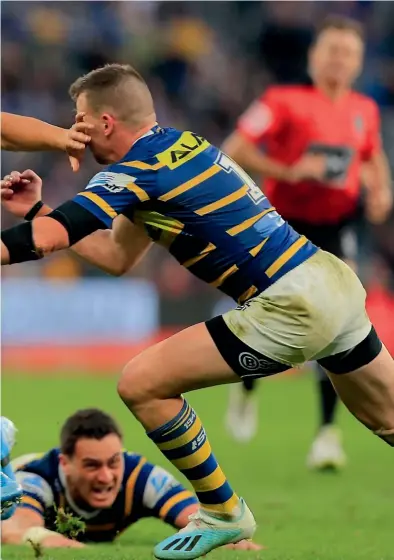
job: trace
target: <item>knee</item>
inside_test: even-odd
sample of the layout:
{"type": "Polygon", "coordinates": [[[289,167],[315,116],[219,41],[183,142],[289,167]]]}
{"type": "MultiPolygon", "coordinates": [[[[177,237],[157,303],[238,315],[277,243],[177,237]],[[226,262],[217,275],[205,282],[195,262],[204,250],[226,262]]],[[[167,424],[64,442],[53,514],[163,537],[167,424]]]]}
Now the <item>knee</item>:
{"type": "Polygon", "coordinates": [[[152,398],[152,390],[149,386],[149,375],[146,363],[143,358],[138,356],[127,364],[123,370],[117,385],[117,390],[120,397],[127,405],[129,408],[133,409],[146,402],[152,398]]]}

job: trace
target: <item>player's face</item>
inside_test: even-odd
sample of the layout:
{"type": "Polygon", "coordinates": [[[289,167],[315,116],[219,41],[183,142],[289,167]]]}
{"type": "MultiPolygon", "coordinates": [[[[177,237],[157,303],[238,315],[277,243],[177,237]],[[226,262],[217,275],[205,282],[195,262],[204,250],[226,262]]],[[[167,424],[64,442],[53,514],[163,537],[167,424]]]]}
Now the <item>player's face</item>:
{"type": "Polygon", "coordinates": [[[360,37],[354,32],[349,30],[327,29],[321,33],[310,53],[310,71],[313,79],[319,81],[321,80],[333,83],[342,87],[350,87],[358,76],[362,69],[364,46],[360,37]]]}
{"type": "Polygon", "coordinates": [[[62,456],[62,466],[70,493],[76,504],[80,503],[82,508],[84,504],[94,509],[111,507],[117,497],[122,481],[124,470],[124,463],[122,449],[122,442],[116,434],[110,434],[100,440],[83,438],[77,441],[73,457],[62,456]]]}
{"type": "Polygon", "coordinates": [[[112,161],[109,157],[110,150],[108,132],[108,126],[111,125],[101,114],[96,114],[89,105],[86,95],[83,92],[78,98],[76,102],[76,107],[77,113],[81,112],[85,113],[84,121],[93,125],[93,129],[88,132],[91,137],[91,140],[88,146],[96,161],[100,164],[105,165],[111,163],[112,161]]]}

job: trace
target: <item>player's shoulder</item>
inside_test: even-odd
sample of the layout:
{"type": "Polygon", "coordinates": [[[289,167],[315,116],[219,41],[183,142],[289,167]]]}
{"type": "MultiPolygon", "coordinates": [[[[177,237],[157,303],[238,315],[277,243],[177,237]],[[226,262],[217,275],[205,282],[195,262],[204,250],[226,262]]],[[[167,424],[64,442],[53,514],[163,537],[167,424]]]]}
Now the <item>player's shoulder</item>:
{"type": "Polygon", "coordinates": [[[164,152],[181,138],[184,132],[170,127],[164,127],[156,126],[148,133],[137,140],[126,155],[119,161],[109,166],[109,170],[115,170],[127,167],[134,170],[144,171],[157,170],[161,168],[159,164],[158,155],[164,152]]]}
{"type": "Polygon", "coordinates": [[[123,451],[124,465],[124,483],[127,484],[127,482],[130,478],[136,481],[138,480],[142,480],[147,477],[151,469],[151,465],[145,456],[135,452],[125,450],[123,451]]]}
{"type": "Polygon", "coordinates": [[[166,497],[183,492],[185,489],[173,475],[164,468],[148,461],[144,456],[134,453],[129,453],[125,452],[125,468],[128,480],[135,481],[135,494],[139,496],[145,508],[152,509],[166,497]]]}
{"type": "Polygon", "coordinates": [[[135,479],[140,478],[141,480],[146,479],[152,471],[156,466],[156,465],[150,462],[144,455],[131,451],[124,450],[123,454],[125,471],[124,474],[125,479],[128,479],[131,475],[135,479]]]}
{"type": "Polygon", "coordinates": [[[12,465],[15,470],[17,482],[22,486],[25,501],[31,499],[37,500],[44,507],[48,507],[53,503],[55,491],[56,482],[58,478],[60,449],[54,448],[45,453],[34,453],[28,454],[18,457],[12,461],[12,465]]]}
{"type": "Polygon", "coordinates": [[[114,194],[121,192],[131,183],[135,180],[135,172],[126,166],[122,166],[116,163],[108,166],[104,169],[93,176],[90,180],[85,189],[85,190],[96,189],[104,189],[114,194]]]}
{"type": "Polygon", "coordinates": [[[142,455],[133,451],[123,450],[123,456],[124,460],[125,470],[131,470],[135,469],[138,465],[142,465],[143,464],[147,461],[145,457],[142,455]]]}
{"type": "Polygon", "coordinates": [[[120,192],[132,182],[138,180],[149,183],[156,180],[157,174],[165,165],[162,157],[182,136],[185,132],[172,128],[164,128],[157,125],[153,129],[137,140],[126,154],[119,160],[110,164],[91,179],[87,188],[104,188],[113,192],[120,192]]]}
{"type": "Polygon", "coordinates": [[[148,461],[146,457],[138,453],[128,451],[124,451],[124,474],[122,487],[127,494],[127,489],[132,490],[135,498],[138,502],[142,503],[144,494],[151,474],[155,466],[148,461]]]}
{"type": "Polygon", "coordinates": [[[15,471],[24,471],[35,472],[47,478],[51,478],[57,475],[58,471],[60,450],[57,448],[53,448],[45,453],[32,453],[23,455],[16,458],[12,461],[12,465],[15,471]]]}
{"type": "Polygon", "coordinates": [[[139,139],[126,156],[118,162],[110,166],[109,170],[115,172],[124,172],[125,169],[137,178],[142,175],[146,181],[156,178],[158,174],[168,171],[172,172],[185,163],[210,147],[210,143],[204,138],[198,134],[189,130],[180,130],[173,128],[163,128],[159,127],[153,135],[147,136],[139,139]]]}
{"type": "Polygon", "coordinates": [[[125,475],[126,480],[130,478],[135,479],[138,483],[144,487],[147,486],[157,491],[163,489],[164,486],[175,484],[178,484],[170,473],[163,468],[151,462],[143,455],[133,452],[124,451],[125,475]]]}

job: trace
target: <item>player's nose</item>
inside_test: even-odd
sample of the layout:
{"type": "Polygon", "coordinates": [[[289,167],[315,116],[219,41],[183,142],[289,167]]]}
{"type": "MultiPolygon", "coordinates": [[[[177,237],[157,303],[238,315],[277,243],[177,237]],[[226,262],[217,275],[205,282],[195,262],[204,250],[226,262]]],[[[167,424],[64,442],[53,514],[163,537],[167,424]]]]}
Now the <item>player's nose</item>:
{"type": "Polygon", "coordinates": [[[114,477],[111,469],[107,467],[103,466],[100,470],[97,475],[97,481],[103,484],[108,484],[112,483],[114,477]]]}

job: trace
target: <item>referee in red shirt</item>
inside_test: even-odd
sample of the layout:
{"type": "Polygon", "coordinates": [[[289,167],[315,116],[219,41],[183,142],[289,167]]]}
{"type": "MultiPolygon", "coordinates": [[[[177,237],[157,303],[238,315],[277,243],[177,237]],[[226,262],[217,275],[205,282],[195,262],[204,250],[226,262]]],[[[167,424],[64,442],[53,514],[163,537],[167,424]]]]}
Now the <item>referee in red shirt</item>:
{"type": "MultiPolygon", "coordinates": [[[[223,150],[244,168],[263,177],[262,189],[281,215],[299,232],[323,249],[349,262],[355,258],[356,242],[352,225],[357,217],[360,201],[361,182],[366,183],[365,210],[367,218],[375,223],[384,221],[392,207],[391,177],[387,160],[381,145],[379,111],[373,100],[352,90],[352,85],[362,70],[364,47],[363,30],[357,21],[337,16],[328,18],[318,31],[309,53],[309,73],[314,85],[276,86],[270,88],[246,110],[239,120],[236,130],[224,143],[223,150]]],[[[339,432],[333,425],[337,396],[325,372],[316,363],[322,412],[320,429],[308,456],[308,465],[312,468],[342,467],[346,461],[339,432]]],[[[257,412],[252,395],[253,383],[232,387],[227,423],[233,435],[239,439],[248,440],[254,435],[257,412]]]]}

